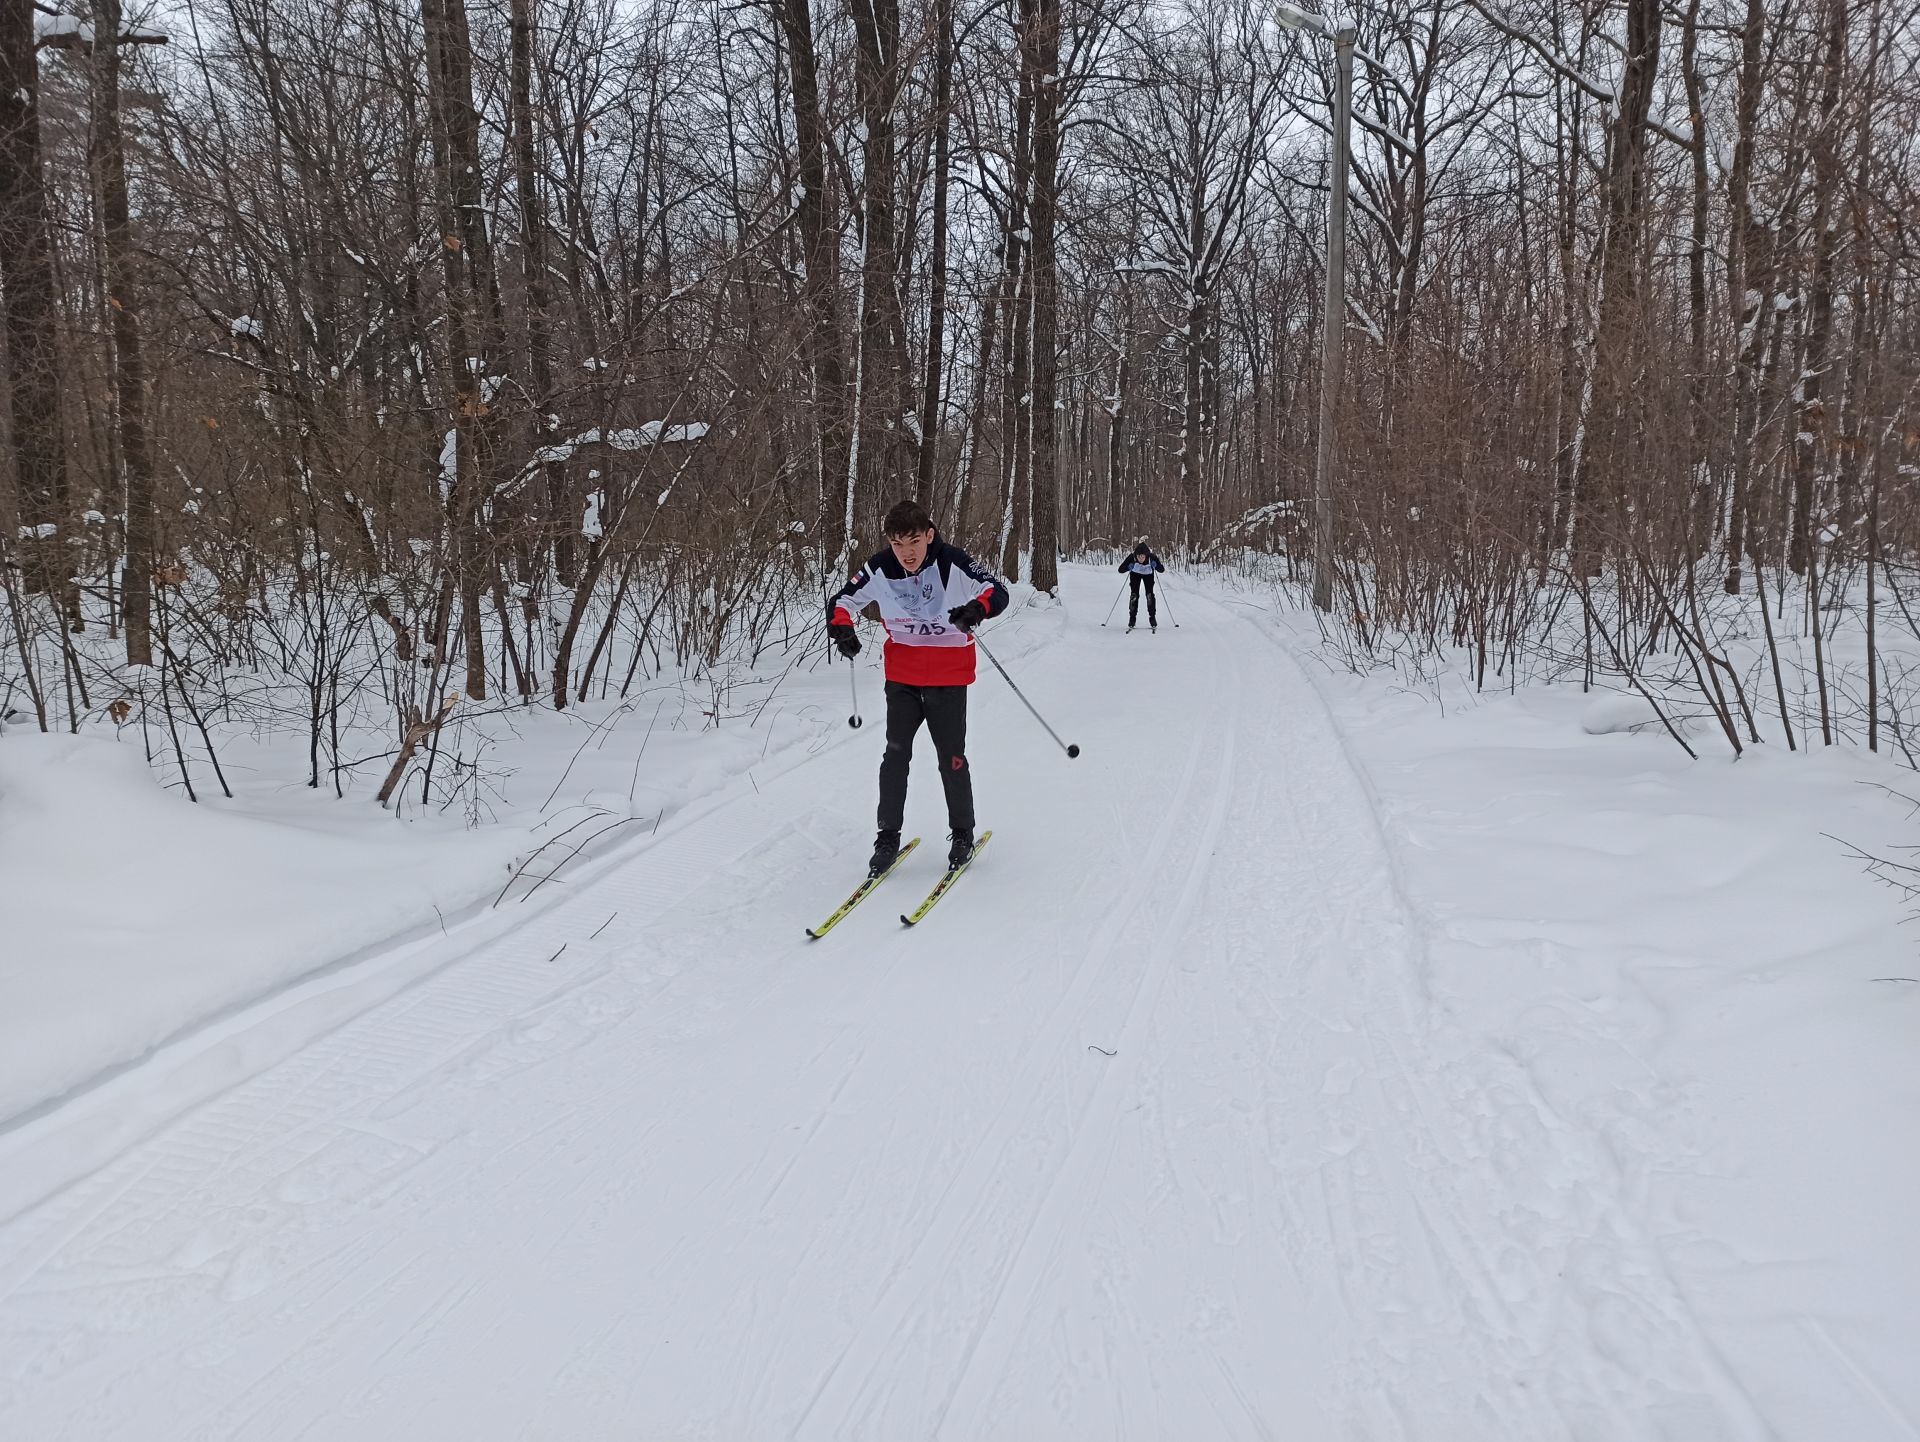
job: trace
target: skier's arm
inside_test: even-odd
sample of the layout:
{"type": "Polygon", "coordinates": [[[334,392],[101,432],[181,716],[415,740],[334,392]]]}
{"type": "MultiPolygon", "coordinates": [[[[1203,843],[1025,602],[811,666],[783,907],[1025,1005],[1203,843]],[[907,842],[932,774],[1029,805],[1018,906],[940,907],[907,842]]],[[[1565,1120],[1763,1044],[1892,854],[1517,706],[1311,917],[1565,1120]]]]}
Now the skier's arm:
{"type": "Polygon", "coordinates": [[[839,626],[853,627],[856,612],[874,598],[872,593],[878,569],[876,557],[856,572],[846,584],[827,601],[827,623],[830,629],[839,626]]]}
{"type": "Polygon", "coordinates": [[[877,568],[877,557],[854,575],[844,587],[827,601],[827,628],[830,640],[847,657],[857,656],[861,648],[854,624],[855,612],[869,601],[877,568]]]}
{"type": "Polygon", "coordinates": [[[964,551],[955,548],[952,563],[970,581],[976,584],[975,602],[983,609],[985,619],[1003,614],[1010,604],[1010,594],[1003,582],[964,551]]]}

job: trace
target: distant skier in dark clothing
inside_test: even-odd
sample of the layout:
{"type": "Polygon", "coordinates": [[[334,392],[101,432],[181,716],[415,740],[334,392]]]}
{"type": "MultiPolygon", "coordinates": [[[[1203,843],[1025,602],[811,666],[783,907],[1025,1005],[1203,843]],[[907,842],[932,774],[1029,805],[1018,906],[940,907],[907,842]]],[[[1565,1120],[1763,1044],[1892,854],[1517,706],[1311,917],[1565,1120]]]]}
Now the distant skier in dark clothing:
{"type": "Polygon", "coordinates": [[[1142,588],[1144,584],[1150,629],[1158,630],[1155,600],[1155,575],[1164,571],[1164,565],[1143,539],[1131,555],[1121,562],[1118,569],[1129,576],[1129,601],[1128,630],[1136,626],[1142,588]]]}
{"type": "Polygon", "coordinates": [[[940,539],[926,510],[909,500],[892,507],[882,525],[890,547],[875,554],[827,604],[828,630],[833,643],[850,659],[862,648],[854,627],[854,615],[869,602],[877,605],[888,635],[884,648],[887,704],[886,747],[881,764],[877,838],[869,872],[876,875],[890,867],[900,850],[911,751],[923,720],[934,742],[946,796],[951,837],[949,868],[965,864],[973,852],[975,817],[970,768],[965,756],[967,687],[975,680],[976,650],[970,632],[982,621],[1005,612],[1011,598],[1005,586],[964,551],[940,539]]]}

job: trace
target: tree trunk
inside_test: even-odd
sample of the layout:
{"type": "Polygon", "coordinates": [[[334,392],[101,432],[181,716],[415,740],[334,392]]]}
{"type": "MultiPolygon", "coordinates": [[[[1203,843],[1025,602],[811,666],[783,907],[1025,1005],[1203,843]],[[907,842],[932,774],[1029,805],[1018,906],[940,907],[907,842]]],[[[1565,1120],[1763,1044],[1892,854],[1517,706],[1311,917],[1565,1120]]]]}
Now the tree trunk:
{"type": "Polygon", "coordinates": [[[28,587],[60,598],[76,627],[80,617],[67,580],[73,567],[64,557],[70,520],[60,402],[60,373],[56,326],[58,295],[53,267],[38,106],[38,71],[34,38],[34,7],[30,0],[0,0],[0,287],[5,297],[5,338],[20,519],[32,532],[26,550],[28,587]]]}
{"type": "Polygon", "coordinates": [[[897,0],[851,0],[862,125],[862,268],[859,388],[859,462],[854,494],[854,538],[876,541],[883,488],[897,485],[915,471],[905,422],[914,409],[900,298],[901,255],[897,223],[897,158],[895,144],[895,113],[899,83],[899,17],[897,0]]]}
{"type": "MultiPolygon", "coordinates": [[[[532,408],[531,442],[536,449],[551,446],[558,439],[551,416],[555,401],[551,361],[552,324],[544,211],[538,188],[537,144],[532,97],[532,70],[537,38],[537,0],[511,0],[511,58],[512,122],[527,324],[526,357],[532,408]]],[[[562,587],[570,587],[575,579],[574,534],[576,520],[571,511],[563,463],[553,462],[543,465],[547,526],[555,576],[562,587]]]]}
{"type": "Polygon", "coordinates": [[[1811,577],[1812,515],[1818,463],[1825,450],[1821,440],[1826,432],[1823,395],[1830,357],[1835,239],[1834,208],[1840,173],[1838,108],[1847,23],[1845,0],[1828,0],[1828,41],[1824,60],[1820,116],[1813,145],[1814,186],[1813,257],[1809,286],[1805,344],[1799,383],[1799,414],[1795,438],[1788,565],[1797,574],[1811,577]]]}
{"type": "MultiPolygon", "coordinates": [[[[1708,322],[1706,264],[1708,246],[1709,188],[1706,114],[1697,62],[1699,0],[1689,0],[1683,35],[1682,72],[1688,101],[1691,132],[1690,158],[1690,230],[1688,254],[1688,415],[1690,483],[1696,486],[1708,460],[1707,351],[1708,322]]],[[[1703,534],[1689,541],[1705,547],[1712,538],[1703,534]]]]}
{"type": "Polygon", "coordinates": [[[1036,0],[1025,47],[1031,54],[1034,79],[1033,170],[1031,209],[1032,339],[1031,356],[1031,583],[1038,591],[1058,594],[1059,513],[1057,424],[1058,308],[1058,271],[1056,245],[1060,123],[1060,0],[1036,0]]]}
{"type": "Polygon", "coordinates": [[[1599,313],[1593,352],[1587,442],[1576,487],[1573,544],[1581,574],[1598,574],[1602,539],[1593,534],[1598,514],[1621,506],[1629,466],[1640,318],[1638,255],[1645,222],[1647,124],[1658,67],[1662,19],[1658,0],[1627,0],[1626,48],[1618,102],[1609,140],[1604,186],[1606,226],[1601,263],[1599,313]]]}
{"type": "MultiPolygon", "coordinates": [[[[953,0],[935,0],[936,49],[935,54],[932,177],[932,249],[930,258],[928,331],[925,355],[925,383],[921,410],[917,491],[922,504],[933,505],[940,432],[948,277],[947,222],[951,128],[953,49],[953,0]]],[[[956,513],[950,523],[957,528],[961,519],[956,513]]]]}
{"type": "Polygon", "coordinates": [[[1002,481],[998,556],[1000,571],[1009,581],[1018,581],[1030,472],[1030,369],[1031,343],[1029,214],[1028,206],[1032,188],[1032,127],[1035,96],[1026,44],[1037,0],[1016,0],[1016,21],[1021,57],[1015,112],[1010,199],[1007,218],[1004,317],[1008,362],[1003,385],[1001,437],[1002,451],[1002,481]]]}
{"type": "Polygon", "coordinates": [[[1555,394],[1556,435],[1553,527],[1546,549],[1548,555],[1567,550],[1571,543],[1579,467],[1584,440],[1584,384],[1580,353],[1580,279],[1576,246],[1577,201],[1574,195],[1580,145],[1579,100],[1576,94],[1571,120],[1564,116],[1564,103],[1556,108],[1556,188],[1558,204],[1556,230],[1559,265],[1558,385],[1555,394]]]}
{"type": "Polygon", "coordinates": [[[101,230],[113,348],[116,405],[125,512],[122,608],[127,662],[131,665],[152,665],[152,588],[156,563],[157,527],[153,463],[146,411],[147,382],[141,337],[139,274],[131,227],[125,145],[121,108],[121,0],[94,0],[92,156],[99,195],[101,230]]]}
{"type": "Polygon", "coordinates": [[[492,399],[501,379],[494,373],[502,352],[498,298],[487,228],[477,113],[472,99],[472,52],[464,0],[421,0],[435,160],[442,215],[441,251],[446,298],[454,472],[445,492],[451,554],[460,598],[468,696],[477,700],[487,697],[487,674],[481,603],[496,563],[481,517],[494,477],[498,436],[492,399]]]}
{"type": "Polygon", "coordinates": [[[1114,366],[1114,392],[1108,407],[1109,420],[1106,450],[1107,493],[1106,528],[1109,541],[1119,545],[1122,507],[1126,399],[1129,380],[1128,332],[1123,327],[1116,350],[1114,366]]]}
{"type": "Polygon", "coordinates": [[[1021,579],[1021,551],[1026,537],[1031,497],[1032,429],[1032,268],[1030,247],[1024,247],[1005,318],[1009,339],[1009,361],[1006,382],[1002,441],[1006,451],[999,551],[1001,572],[1009,582],[1021,579]]]}
{"type": "Polygon", "coordinates": [[[1741,33],[1741,59],[1736,106],[1736,136],[1728,183],[1728,314],[1737,321],[1732,343],[1733,384],[1730,469],[1731,489],[1727,526],[1725,591],[1736,596],[1742,590],[1742,566],[1746,554],[1752,454],[1752,418],[1755,407],[1755,379],[1764,296],[1753,284],[1758,278],[1752,259],[1757,227],[1751,208],[1751,174],[1761,88],[1761,56],[1766,12],[1764,0],[1749,0],[1741,33]]]}
{"type": "Polygon", "coordinates": [[[814,38],[808,0],[782,0],[780,11],[789,63],[800,191],[795,213],[805,266],[804,293],[809,322],[808,345],[811,362],[822,505],[821,550],[830,569],[846,559],[854,537],[853,498],[846,487],[851,442],[836,290],[839,238],[833,225],[828,180],[828,133],[821,109],[814,38]]]}

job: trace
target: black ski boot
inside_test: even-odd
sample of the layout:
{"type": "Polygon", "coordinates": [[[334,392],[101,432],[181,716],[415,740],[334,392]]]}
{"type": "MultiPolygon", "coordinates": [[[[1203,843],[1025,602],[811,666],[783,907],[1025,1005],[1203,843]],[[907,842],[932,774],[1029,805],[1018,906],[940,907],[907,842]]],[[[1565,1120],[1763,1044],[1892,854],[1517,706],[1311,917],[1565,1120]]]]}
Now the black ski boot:
{"type": "Polygon", "coordinates": [[[959,869],[971,859],[974,849],[974,834],[972,830],[955,830],[951,835],[951,843],[948,860],[948,867],[950,871],[959,869]]]}
{"type": "Polygon", "coordinates": [[[875,847],[870,861],[869,876],[878,876],[889,868],[898,857],[901,849],[901,833],[896,830],[882,830],[877,833],[875,847]]]}

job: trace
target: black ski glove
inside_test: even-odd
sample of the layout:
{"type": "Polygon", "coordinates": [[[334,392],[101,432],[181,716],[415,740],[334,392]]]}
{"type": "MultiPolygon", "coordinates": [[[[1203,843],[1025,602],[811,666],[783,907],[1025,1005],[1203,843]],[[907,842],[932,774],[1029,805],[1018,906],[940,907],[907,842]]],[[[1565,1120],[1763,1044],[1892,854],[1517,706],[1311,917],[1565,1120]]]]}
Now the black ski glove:
{"type": "Polygon", "coordinates": [[[949,621],[961,631],[968,633],[987,618],[986,608],[982,602],[976,599],[949,611],[949,621]]]}
{"type": "Polygon", "coordinates": [[[858,655],[861,649],[861,643],[852,625],[831,624],[828,629],[831,641],[845,657],[850,659],[858,655]]]}

